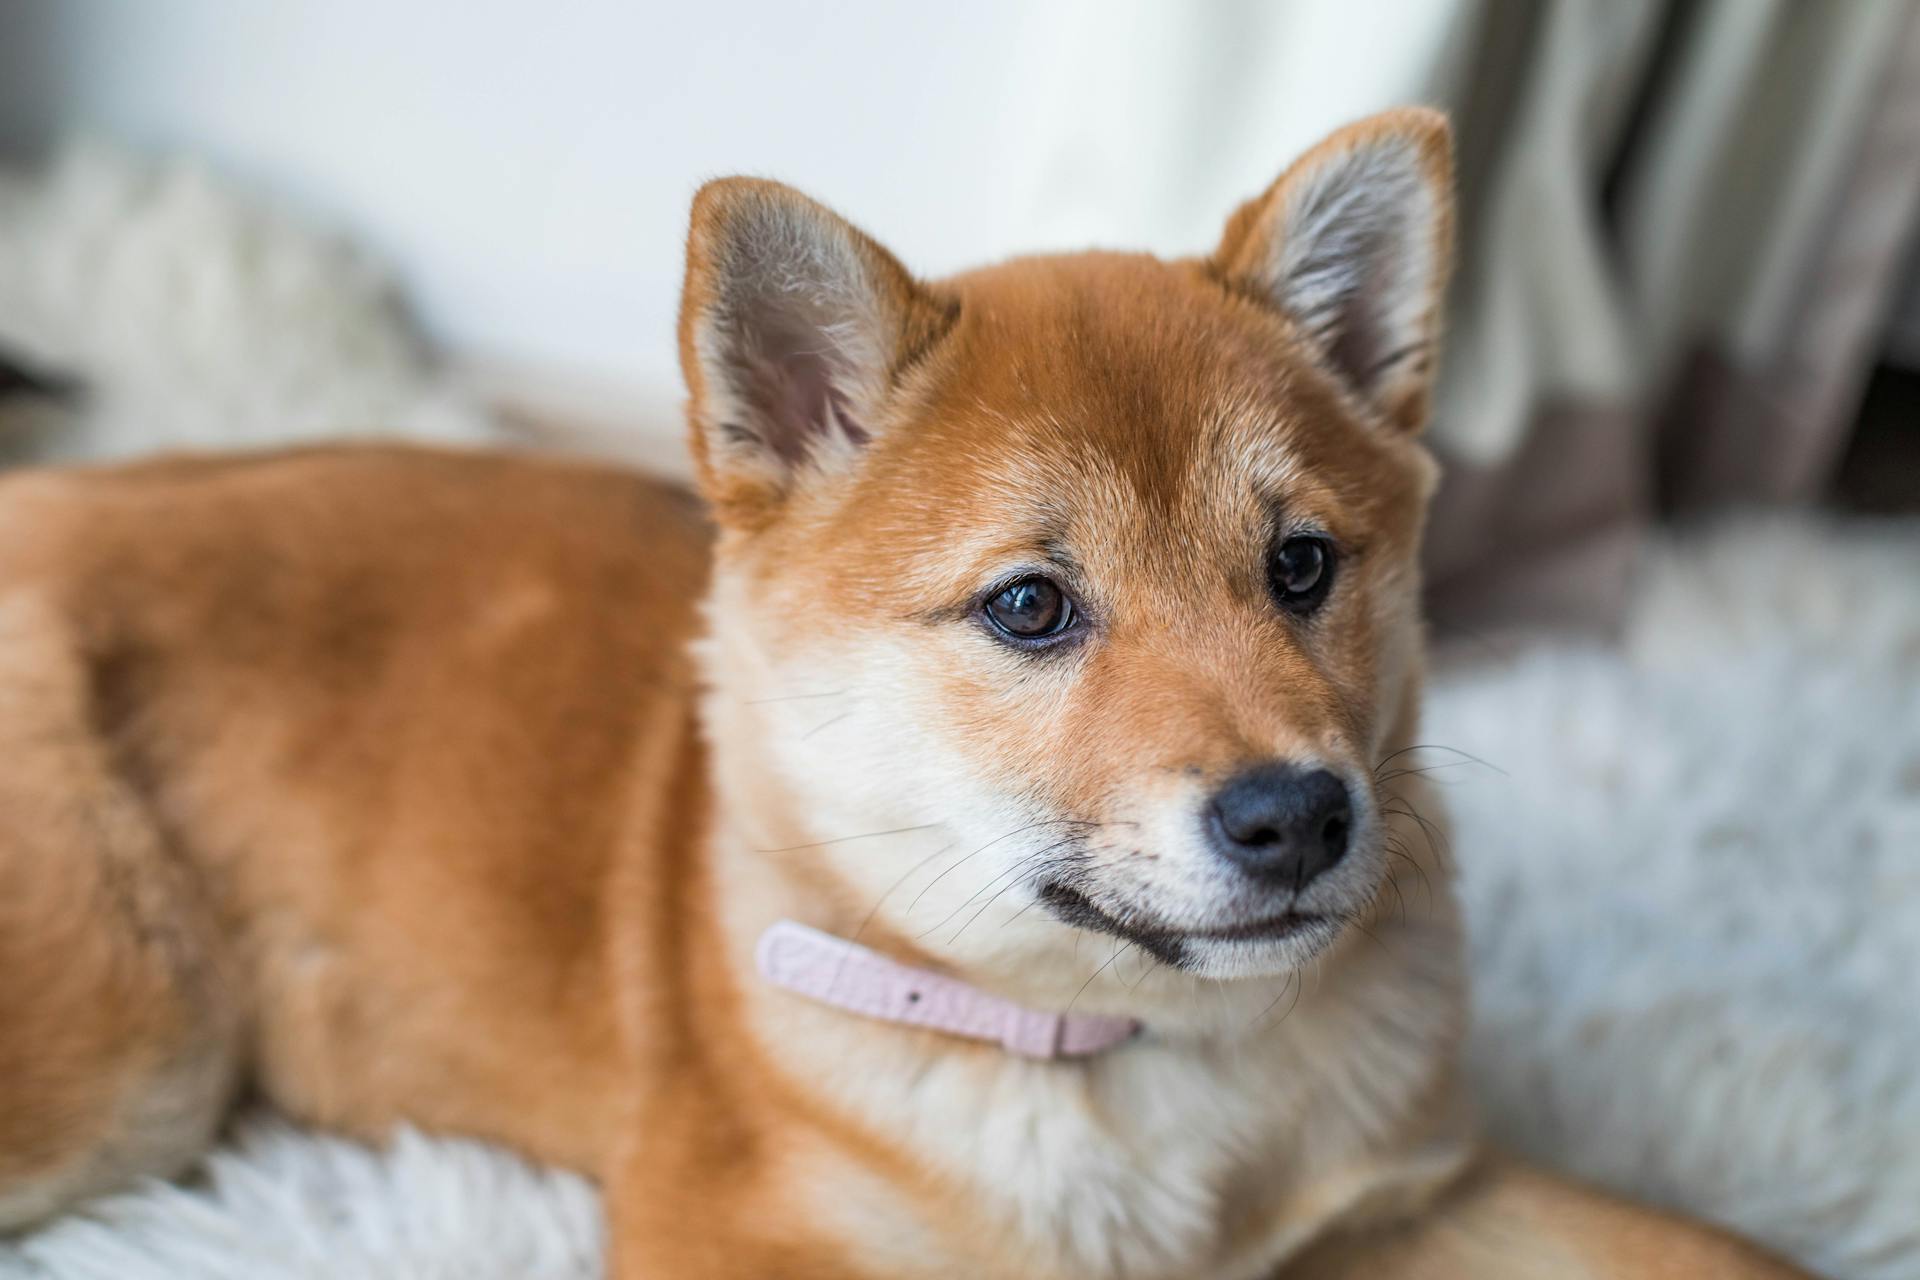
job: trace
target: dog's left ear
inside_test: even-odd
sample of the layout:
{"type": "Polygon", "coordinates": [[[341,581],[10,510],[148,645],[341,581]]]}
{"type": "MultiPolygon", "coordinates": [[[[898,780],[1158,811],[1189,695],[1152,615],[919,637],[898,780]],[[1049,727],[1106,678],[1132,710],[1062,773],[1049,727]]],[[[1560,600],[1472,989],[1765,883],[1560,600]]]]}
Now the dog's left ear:
{"type": "Polygon", "coordinates": [[[689,391],[693,452],[703,488],[723,521],[750,528],[764,521],[798,483],[845,468],[882,425],[900,374],[950,323],[952,309],[916,280],[884,248],[832,211],[780,183],[731,177],[706,184],[693,201],[680,320],[681,363],[689,391]]]}
{"type": "Polygon", "coordinates": [[[1296,321],[1327,365],[1368,405],[1400,430],[1418,431],[1427,417],[1442,298],[1451,266],[1453,210],[1451,132],[1445,115],[1427,108],[1405,108],[1378,115],[1340,129],[1293,164],[1268,190],[1236,211],[1208,265],[1235,286],[1248,288],[1296,321]]]}

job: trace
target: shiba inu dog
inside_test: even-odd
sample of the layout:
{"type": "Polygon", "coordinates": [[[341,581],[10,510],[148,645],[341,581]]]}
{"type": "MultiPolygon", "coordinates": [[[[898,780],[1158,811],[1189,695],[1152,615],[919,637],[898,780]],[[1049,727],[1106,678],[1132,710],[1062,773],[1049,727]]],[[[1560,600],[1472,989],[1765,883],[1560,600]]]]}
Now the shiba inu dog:
{"type": "Polygon", "coordinates": [[[1452,236],[1447,125],[1414,108],[1339,131],[1232,216],[1215,251],[1191,262],[1109,252],[1027,259],[927,284],[838,216],[779,184],[733,178],[695,199],[680,338],[704,509],[661,484],[572,462],[392,448],[341,448],[9,475],[0,486],[0,1225],[18,1229],[130,1178],[183,1168],[246,1089],[304,1121],[376,1139],[397,1122],[490,1138],[596,1176],[606,1190],[615,1274],[646,1277],[1780,1276],[1791,1272],[1731,1239],[1478,1155],[1456,1064],[1466,1016],[1461,939],[1435,807],[1418,774],[1420,524],[1436,470],[1421,445],[1452,236]]]}

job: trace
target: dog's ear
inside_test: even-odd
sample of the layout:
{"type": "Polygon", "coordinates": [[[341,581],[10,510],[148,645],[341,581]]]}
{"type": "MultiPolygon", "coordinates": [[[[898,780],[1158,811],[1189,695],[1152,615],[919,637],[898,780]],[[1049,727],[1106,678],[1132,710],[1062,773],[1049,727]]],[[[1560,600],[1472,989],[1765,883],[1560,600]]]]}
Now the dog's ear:
{"type": "Polygon", "coordinates": [[[1234,213],[1209,264],[1218,276],[1279,308],[1299,325],[1321,357],[1361,399],[1399,429],[1417,431],[1427,419],[1442,298],[1451,266],[1453,210],[1451,135],[1446,116],[1429,108],[1405,108],[1377,115],[1337,131],[1294,163],[1268,190],[1234,213]]]}
{"type": "Polygon", "coordinates": [[[805,471],[817,474],[845,466],[879,426],[900,370],[935,340],[949,319],[949,308],[911,276],[885,249],[833,212],[780,183],[731,177],[705,184],[693,202],[679,329],[681,362],[689,390],[693,450],[702,485],[723,519],[749,524],[765,517],[805,471]]]}

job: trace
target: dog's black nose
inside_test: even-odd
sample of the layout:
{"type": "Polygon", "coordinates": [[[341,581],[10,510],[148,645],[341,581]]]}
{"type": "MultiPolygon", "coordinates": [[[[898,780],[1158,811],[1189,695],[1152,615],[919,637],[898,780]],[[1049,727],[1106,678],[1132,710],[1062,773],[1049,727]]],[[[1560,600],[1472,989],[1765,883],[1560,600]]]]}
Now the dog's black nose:
{"type": "Polygon", "coordinates": [[[1204,819],[1212,844],[1219,854],[1251,875],[1302,888],[1313,878],[1337,863],[1347,850],[1352,813],[1348,789],[1338,777],[1324,769],[1305,770],[1276,762],[1256,766],[1234,777],[1215,794],[1204,819]]]}

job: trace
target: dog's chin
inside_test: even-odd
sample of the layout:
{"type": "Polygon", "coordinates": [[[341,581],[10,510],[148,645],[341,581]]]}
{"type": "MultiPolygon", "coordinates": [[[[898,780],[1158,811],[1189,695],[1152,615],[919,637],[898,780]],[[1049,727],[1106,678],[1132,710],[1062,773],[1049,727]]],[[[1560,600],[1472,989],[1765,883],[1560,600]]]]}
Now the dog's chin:
{"type": "Polygon", "coordinates": [[[1203,935],[1188,938],[1185,944],[1181,968],[1198,976],[1219,980],[1278,976],[1293,972],[1328,950],[1346,927],[1344,921],[1327,915],[1296,916],[1287,932],[1266,938],[1225,940],[1203,935]]]}
{"type": "Polygon", "coordinates": [[[1344,912],[1312,911],[1293,906],[1217,927],[1177,928],[1158,922],[1144,912],[1116,910],[1100,905],[1083,892],[1063,884],[1049,883],[1040,887],[1040,899],[1046,910],[1062,922],[1131,942],[1170,966],[1198,976],[1216,979],[1271,977],[1294,971],[1329,948],[1345,928],[1348,918],[1344,912]]]}

